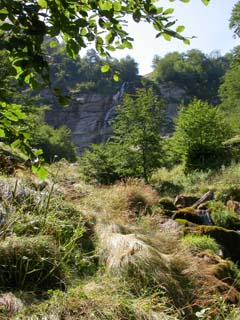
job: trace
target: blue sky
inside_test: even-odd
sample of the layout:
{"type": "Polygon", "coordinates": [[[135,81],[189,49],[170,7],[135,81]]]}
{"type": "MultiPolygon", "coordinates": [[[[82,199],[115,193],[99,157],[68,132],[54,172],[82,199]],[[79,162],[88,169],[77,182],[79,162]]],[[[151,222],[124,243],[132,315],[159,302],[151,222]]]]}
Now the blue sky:
{"type": "Polygon", "coordinates": [[[178,0],[171,2],[167,0],[158,0],[159,6],[176,8],[172,16],[178,20],[177,25],[184,25],[186,28],[184,32],[184,36],[195,36],[196,38],[191,40],[191,45],[186,45],[178,40],[167,41],[162,38],[155,39],[155,31],[148,24],[142,23],[138,24],[134,23],[129,23],[129,31],[134,38],[134,48],[131,50],[124,50],[116,52],[113,56],[119,59],[128,54],[134,58],[139,65],[139,70],[140,74],[145,74],[152,71],[151,67],[154,55],[158,55],[162,57],[169,52],[175,51],[184,52],[191,49],[196,48],[207,54],[217,49],[222,55],[232,50],[236,45],[240,44],[239,39],[234,39],[232,30],[229,30],[229,21],[232,9],[239,0],[211,0],[208,6],[203,5],[201,0],[192,0],[188,3],[184,3],[178,0]]]}

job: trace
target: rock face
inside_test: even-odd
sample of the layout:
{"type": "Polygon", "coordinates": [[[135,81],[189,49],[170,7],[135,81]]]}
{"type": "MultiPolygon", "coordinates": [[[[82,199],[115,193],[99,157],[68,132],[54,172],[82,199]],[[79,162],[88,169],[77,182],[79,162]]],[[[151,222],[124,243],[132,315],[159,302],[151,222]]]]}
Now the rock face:
{"type": "Polygon", "coordinates": [[[46,112],[46,120],[51,126],[57,127],[64,125],[70,128],[72,135],[72,140],[77,147],[78,153],[80,154],[93,143],[99,143],[106,140],[110,136],[112,132],[110,124],[114,114],[114,107],[116,103],[112,97],[107,97],[97,94],[82,94],[73,98],[71,105],[67,108],[56,106],[53,109],[46,112]]]}
{"type": "MultiPolygon", "coordinates": [[[[112,135],[111,120],[114,118],[116,106],[120,104],[124,91],[127,86],[126,83],[122,83],[117,92],[112,96],[104,96],[100,94],[93,93],[85,94],[76,94],[72,99],[71,105],[68,107],[60,107],[55,100],[54,107],[50,110],[46,111],[46,115],[45,117],[47,122],[54,127],[58,127],[65,124],[71,130],[72,136],[72,140],[76,146],[79,154],[82,154],[91,144],[100,143],[107,140],[112,135]]],[[[184,90],[176,87],[174,84],[169,83],[162,86],[160,90],[161,95],[166,102],[166,118],[171,120],[173,118],[177,116],[177,109],[180,102],[184,95],[184,90]]]]}
{"type": "Polygon", "coordinates": [[[160,86],[160,91],[161,95],[166,102],[166,117],[171,120],[172,119],[176,117],[178,113],[178,108],[181,101],[186,95],[186,93],[184,89],[178,87],[173,83],[171,81],[160,86]]]}

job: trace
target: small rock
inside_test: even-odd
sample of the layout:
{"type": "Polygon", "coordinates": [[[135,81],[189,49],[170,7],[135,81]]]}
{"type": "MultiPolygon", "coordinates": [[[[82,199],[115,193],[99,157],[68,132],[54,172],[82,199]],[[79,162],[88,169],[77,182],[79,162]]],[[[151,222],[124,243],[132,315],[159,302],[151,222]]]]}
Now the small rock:
{"type": "Polygon", "coordinates": [[[160,228],[163,230],[178,230],[182,229],[182,226],[178,223],[175,221],[171,219],[168,219],[168,220],[160,225],[160,228]]]}
{"type": "Polygon", "coordinates": [[[24,306],[21,300],[14,295],[14,294],[10,292],[8,293],[7,293],[0,295],[0,308],[9,313],[14,314],[22,309],[24,306]]]}

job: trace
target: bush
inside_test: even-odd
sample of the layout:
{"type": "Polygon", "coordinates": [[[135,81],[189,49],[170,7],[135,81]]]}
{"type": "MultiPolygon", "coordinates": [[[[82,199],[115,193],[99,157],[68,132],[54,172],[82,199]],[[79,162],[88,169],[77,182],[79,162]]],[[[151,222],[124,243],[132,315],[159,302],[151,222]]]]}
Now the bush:
{"type": "Polygon", "coordinates": [[[183,190],[183,186],[182,186],[178,184],[173,183],[175,182],[165,181],[161,181],[161,180],[154,183],[152,183],[153,187],[158,191],[160,195],[167,196],[171,196],[175,197],[176,196],[183,190]]]}
{"type": "Polygon", "coordinates": [[[240,201],[240,189],[238,185],[231,185],[226,187],[225,187],[219,190],[216,194],[216,199],[225,203],[227,203],[228,200],[240,201]]]}
{"type": "Polygon", "coordinates": [[[239,230],[240,228],[240,219],[235,213],[228,211],[227,207],[222,203],[222,202],[218,201],[216,202],[212,202],[209,206],[211,209],[211,218],[214,224],[215,225],[229,229],[235,230],[239,230]]]}
{"type": "Polygon", "coordinates": [[[11,289],[21,289],[25,290],[44,289],[60,287],[64,287],[64,275],[61,261],[61,257],[56,247],[50,237],[42,236],[38,236],[36,237],[10,237],[0,243],[0,287],[2,290],[11,289]]]}
{"type": "Polygon", "coordinates": [[[116,164],[114,160],[115,154],[115,149],[113,145],[109,144],[103,144],[97,145],[92,145],[91,149],[86,151],[84,155],[80,158],[80,169],[83,174],[86,181],[88,182],[104,184],[106,185],[114,183],[120,176],[117,172],[116,164]]]}
{"type": "Polygon", "coordinates": [[[76,149],[74,145],[71,141],[71,134],[69,129],[65,126],[55,129],[47,124],[43,124],[37,128],[36,132],[33,136],[33,145],[38,148],[42,149],[44,158],[48,163],[50,163],[57,159],[58,160],[64,158],[69,161],[72,162],[76,161],[76,149]]]}
{"type": "Polygon", "coordinates": [[[195,251],[210,250],[217,254],[219,253],[220,247],[215,240],[208,236],[204,236],[193,235],[189,234],[182,238],[181,240],[184,246],[185,246],[195,251]]]}

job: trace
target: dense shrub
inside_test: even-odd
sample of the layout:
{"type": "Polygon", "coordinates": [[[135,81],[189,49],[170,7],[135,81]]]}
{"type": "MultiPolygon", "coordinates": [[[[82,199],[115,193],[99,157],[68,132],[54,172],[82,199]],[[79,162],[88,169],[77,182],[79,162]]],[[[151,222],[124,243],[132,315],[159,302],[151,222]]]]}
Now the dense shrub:
{"type": "Polygon", "coordinates": [[[63,126],[57,129],[55,129],[47,124],[43,124],[38,127],[36,132],[33,135],[34,146],[43,150],[43,155],[45,160],[50,163],[57,160],[64,158],[69,161],[72,162],[76,161],[76,149],[74,145],[71,141],[71,135],[70,131],[67,127],[63,126]]]}
{"type": "Polygon", "coordinates": [[[89,182],[93,182],[103,184],[109,184],[113,183],[120,178],[115,161],[115,152],[116,148],[111,144],[103,144],[97,145],[92,145],[91,149],[86,151],[84,155],[80,158],[80,167],[86,181],[89,182]]]}
{"type": "Polygon", "coordinates": [[[239,184],[235,185],[224,186],[217,191],[216,195],[216,199],[225,203],[227,203],[228,200],[240,201],[240,189],[238,185],[239,184]]]}
{"type": "Polygon", "coordinates": [[[208,205],[211,209],[211,218],[214,224],[215,225],[234,230],[239,230],[240,228],[240,219],[235,213],[228,211],[227,207],[222,203],[222,202],[219,201],[215,202],[210,202],[212,203],[208,205]]]}
{"type": "Polygon", "coordinates": [[[223,164],[228,162],[227,151],[223,144],[224,141],[231,136],[231,130],[229,125],[224,118],[224,113],[206,102],[194,99],[188,106],[189,107],[182,106],[176,124],[176,129],[173,136],[173,144],[176,152],[184,162],[187,169],[202,169],[219,167],[223,164]]]}

